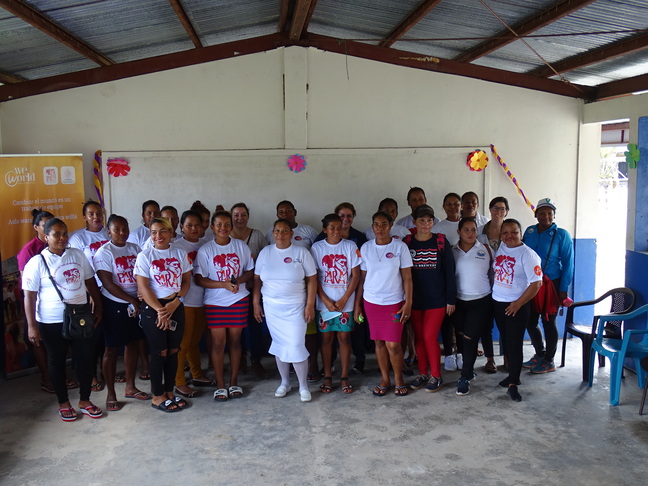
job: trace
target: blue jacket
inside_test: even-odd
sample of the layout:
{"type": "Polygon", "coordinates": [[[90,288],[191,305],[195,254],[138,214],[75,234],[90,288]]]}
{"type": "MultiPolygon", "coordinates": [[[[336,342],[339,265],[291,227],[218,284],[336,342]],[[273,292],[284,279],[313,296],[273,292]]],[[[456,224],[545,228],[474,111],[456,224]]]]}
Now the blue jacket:
{"type": "Polygon", "coordinates": [[[523,236],[523,242],[537,253],[541,259],[545,274],[552,280],[561,279],[559,291],[567,292],[570,285],[572,283],[574,270],[574,258],[573,243],[571,237],[567,231],[558,227],[554,222],[550,228],[541,233],[538,230],[538,225],[534,225],[527,228],[523,236]],[[556,236],[551,250],[551,254],[547,259],[547,254],[549,251],[554,233],[556,236]]]}

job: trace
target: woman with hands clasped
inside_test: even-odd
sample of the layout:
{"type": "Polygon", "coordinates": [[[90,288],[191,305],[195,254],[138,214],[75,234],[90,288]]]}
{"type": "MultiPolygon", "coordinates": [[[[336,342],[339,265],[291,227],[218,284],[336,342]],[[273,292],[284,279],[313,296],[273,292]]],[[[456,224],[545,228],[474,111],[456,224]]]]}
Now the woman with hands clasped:
{"type": "Polygon", "coordinates": [[[501,243],[495,256],[494,267],[494,280],[492,296],[494,303],[495,317],[507,361],[509,375],[498,384],[507,389],[507,393],[514,402],[523,400],[516,386],[520,384],[520,376],[523,359],[523,340],[531,309],[531,301],[542,285],[542,273],[540,256],[522,242],[522,231],[520,223],[514,219],[507,219],[502,222],[501,233],[501,243]]]}
{"type": "Polygon", "coordinates": [[[184,307],[183,302],[190,286],[192,267],[185,251],[170,245],[173,232],[170,222],[163,218],[154,218],[150,225],[150,233],[153,246],[139,253],[136,260],[134,272],[138,286],[138,291],[144,301],[141,306],[140,324],[148,341],[151,355],[150,366],[151,389],[153,394],[152,407],[165,412],[175,412],[187,407],[189,402],[173,394],[178,363],[177,355],[184,332],[184,307]]]}
{"type": "Polygon", "coordinates": [[[324,366],[324,380],[319,389],[324,393],[330,393],[332,389],[332,348],[336,335],[340,345],[341,371],[341,384],[344,394],[353,393],[353,388],[349,383],[348,375],[351,351],[351,342],[350,335],[354,328],[353,312],[354,300],[354,293],[360,278],[360,263],[359,252],[354,242],[342,238],[342,219],[336,213],[326,215],[322,221],[326,239],[317,242],[310,248],[318,270],[318,297],[316,306],[318,327],[322,335],[322,358],[324,366]]]}
{"type": "Polygon", "coordinates": [[[375,238],[362,245],[361,279],[356,293],[354,319],[359,323],[363,322],[362,302],[369,322],[370,338],[375,341],[377,358],[381,374],[381,381],[373,390],[374,396],[385,396],[391,385],[390,378],[390,364],[394,371],[395,391],[396,396],[405,396],[409,392],[403,378],[403,351],[400,343],[404,324],[410,317],[412,306],[412,259],[406,244],[390,236],[393,221],[390,215],[379,210],[372,218],[372,226],[375,238]]]}
{"type": "Polygon", "coordinates": [[[308,388],[308,352],[305,341],[307,323],[314,319],[314,307],[317,288],[316,265],[308,249],[292,243],[293,229],[289,220],[279,219],[274,224],[272,231],[275,243],[262,249],[257,259],[255,268],[253,301],[255,317],[259,323],[265,316],[272,339],[269,352],[274,355],[281,378],[280,386],[275,390],[275,397],[282,398],[292,389],[290,382],[290,364],[293,364],[299,383],[300,398],[302,402],[310,402],[311,394],[308,388]],[[263,295],[263,307],[261,303],[261,295],[263,295]]]}
{"type": "Polygon", "coordinates": [[[238,384],[238,376],[241,359],[241,334],[247,323],[249,303],[249,292],[245,284],[252,278],[254,263],[250,249],[243,241],[230,237],[233,226],[231,213],[221,210],[214,213],[210,224],[215,238],[201,247],[198,252],[197,265],[195,272],[196,283],[205,288],[205,311],[212,342],[211,357],[214,368],[217,388],[214,394],[215,401],[224,401],[230,398],[238,398],[243,396],[243,390],[238,384]],[[226,389],[224,377],[224,353],[227,342],[229,345],[230,371],[230,386],[226,389]]]}

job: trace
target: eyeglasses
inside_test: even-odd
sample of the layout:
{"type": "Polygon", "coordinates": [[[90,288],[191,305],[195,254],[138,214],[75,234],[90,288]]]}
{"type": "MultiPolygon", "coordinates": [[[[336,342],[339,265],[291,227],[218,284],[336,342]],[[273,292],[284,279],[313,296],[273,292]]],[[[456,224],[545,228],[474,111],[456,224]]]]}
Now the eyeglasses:
{"type": "Polygon", "coordinates": [[[502,212],[507,210],[507,208],[505,207],[500,207],[494,206],[490,208],[490,209],[494,211],[498,211],[502,212]]]}

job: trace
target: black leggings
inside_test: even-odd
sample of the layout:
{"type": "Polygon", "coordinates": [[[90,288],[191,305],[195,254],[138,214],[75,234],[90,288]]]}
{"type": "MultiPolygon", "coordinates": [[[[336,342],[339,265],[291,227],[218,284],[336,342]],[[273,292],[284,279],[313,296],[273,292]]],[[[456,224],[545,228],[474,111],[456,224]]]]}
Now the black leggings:
{"type": "MultiPolygon", "coordinates": [[[[178,322],[175,331],[159,329],[156,325],[157,312],[146,304],[141,308],[140,319],[140,324],[149,344],[149,350],[151,355],[149,372],[151,380],[151,388],[153,395],[160,396],[167,392],[173,392],[178,364],[177,354],[183,336],[185,320],[183,304],[180,304],[172,316],[172,320],[178,322]]],[[[169,301],[160,298],[160,302],[164,305],[169,301]]]]}
{"type": "Polygon", "coordinates": [[[511,303],[494,301],[494,306],[496,322],[500,333],[500,338],[507,361],[507,365],[509,373],[509,383],[514,385],[519,383],[523,359],[523,340],[530,313],[531,303],[528,302],[519,309],[515,316],[507,316],[504,311],[511,303]]]}
{"type": "Polygon", "coordinates": [[[470,380],[473,376],[475,359],[476,361],[479,338],[483,336],[485,330],[491,331],[493,319],[493,302],[490,294],[482,298],[468,301],[457,299],[454,316],[455,325],[457,329],[461,329],[463,336],[463,366],[461,376],[470,380]]]}
{"type": "Polygon", "coordinates": [[[66,361],[69,347],[72,347],[72,355],[80,390],[80,401],[89,401],[93,376],[96,368],[95,353],[96,337],[88,340],[68,340],[63,338],[62,333],[63,323],[38,323],[39,330],[43,342],[47,351],[48,369],[50,377],[60,405],[69,401],[68,392],[66,384],[66,361]]]}
{"type": "MultiPolygon", "coordinates": [[[[535,355],[548,361],[553,361],[557,349],[558,339],[558,331],[556,321],[556,314],[550,315],[548,321],[542,316],[542,321],[546,343],[546,349],[543,340],[542,335],[538,323],[541,315],[531,307],[530,316],[527,325],[527,331],[535,350],[535,355]]],[[[557,290],[560,286],[560,278],[552,281],[553,285],[557,290]]]]}

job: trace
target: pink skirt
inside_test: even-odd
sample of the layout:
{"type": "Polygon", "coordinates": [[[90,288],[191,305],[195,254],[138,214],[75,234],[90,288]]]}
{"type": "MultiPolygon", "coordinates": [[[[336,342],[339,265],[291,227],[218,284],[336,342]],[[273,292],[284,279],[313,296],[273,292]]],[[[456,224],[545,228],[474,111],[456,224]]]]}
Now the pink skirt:
{"type": "Polygon", "coordinates": [[[400,343],[403,330],[403,324],[394,315],[403,307],[403,302],[389,305],[379,305],[370,303],[364,300],[364,309],[368,320],[371,340],[375,340],[400,343]]]}

